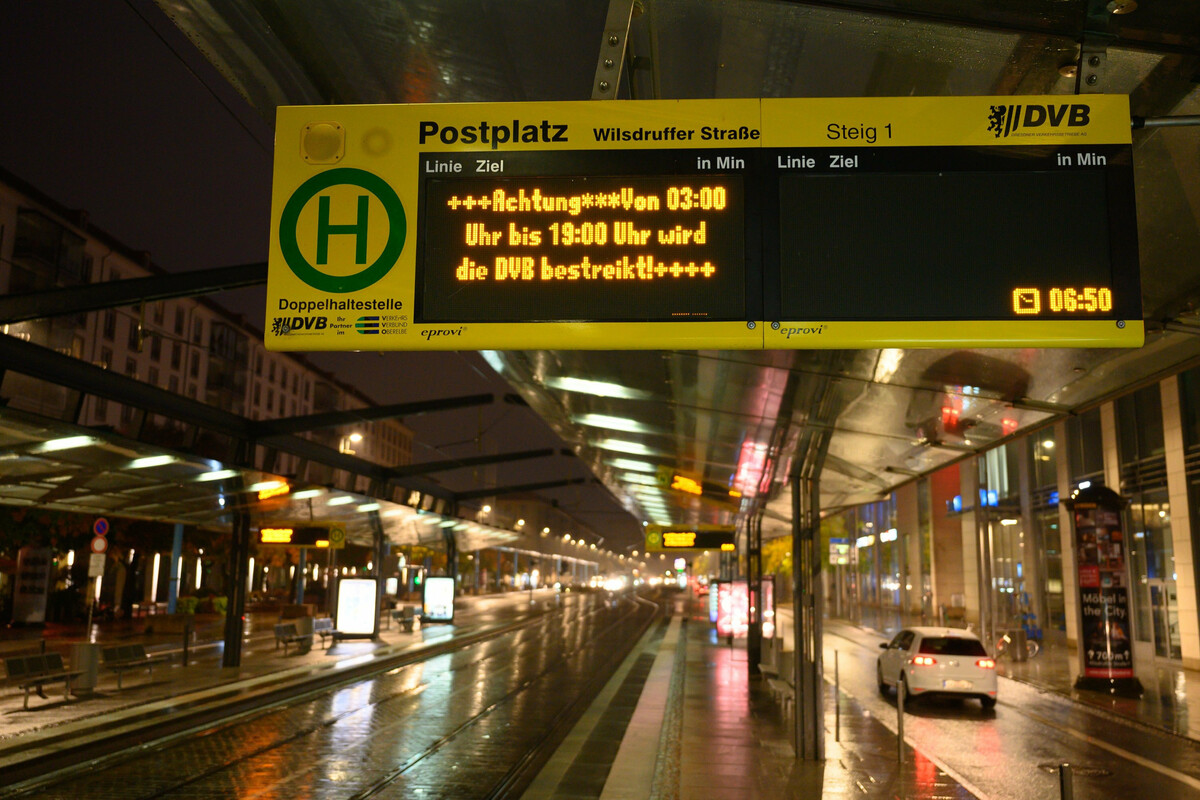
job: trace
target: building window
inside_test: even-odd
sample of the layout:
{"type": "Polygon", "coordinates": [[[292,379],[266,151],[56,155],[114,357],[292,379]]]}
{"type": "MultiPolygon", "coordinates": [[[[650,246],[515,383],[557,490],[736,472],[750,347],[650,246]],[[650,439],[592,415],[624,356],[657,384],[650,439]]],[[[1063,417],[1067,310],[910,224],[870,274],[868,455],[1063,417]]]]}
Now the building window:
{"type": "Polygon", "coordinates": [[[1126,463],[1140,461],[1156,456],[1162,456],[1165,451],[1161,399],[1159,385],[1155,383],[1116,399],[1114,406],[1117,420],[1121,462],[1126,463]]]}
{"type": "Polygon", "coordinates": [[[150,367],[148,370],[148,382],[154,386],[158,386],[159,382],[159,370],[155,367],[150,367]]]}
{"type": "Polygon", "coordinates": [[[162,326],[165,318],[165,301],[159,301],[153,305],[153,320],[156,325],[162,326]]]}
{"type": "Polygon", "coordinates": [[[111,309],[106,309],[103,316],[102,335],[105,340],[111,341],[115,340],[116,324],[117,315],[115,310],[111,309]]]}
{"type": "Polygon", "coordinates": [[[189,385],[187,392],[187,396],[192,399],[197,399],[197,387],[194,385],[189,385]]]}
{"type": "Polygon", "coordinates": [[[253,405],[257,407],[261,402],[261,385],[256,383],[253,390],[253,405]]]}
{"type": "Polygon", "coordinates": [[[171,368],[177,370],[181,368],[182,362],[182,345],[178,342],[174,342],[172,345],[172,350],[170,362],[171,368]]]}
{"type": "Polygon", "coordinates": [[[1104,467],[1101,422],[1099,409],[1093,409],[1068,419],[1067,423],[1071,478],[1073,482],[1085,478],[1091,479],[1095,483],[1104,483],[1104,467]]]}
{"type": "Polygon", "coordinates": [[[121,411],[121,421],[126,424],[134,422],[135,412],[135,407],[129,404],[123,404],[121,411]]]}
{"type": "Polygon", "coordinates": [[[128,338],[128,349],[135,352],[141,352],[141,335],[140,326],[137,320],[131,318],[129,321],[128,338]]]}
{"type": "Polygon", "coordinates": [[[199,376],[199,353],[193,352],[190,358],[190,362],[189,373],[191,377],[195,378],[199,376]]]}
{"type": "Polygon", "coordinates": [[[299,377],[298,373],[293,373],[292,379],[291,390],[293,394],[297,393],[299,383],[298,379],[299,377]]]}
{"type": "Polygon", "coordinates": [[[98,421],[102,422],[106,421],[108,409],[108,399],[101,397],[95,397],[95,413],[98,421]]]}
{"type": "Polygon", "coordinates": [[[138,369],[137,361],[131,358],[127,358],[125,368],[125,374],[130,377],[135,378],[137,377],[138,369]]]}
{"type": "Polygon", "coordinates": [[[175,375],[170,375],[168,381],[168,388],[170,392],[175,393],[179,393],[179,378],[175,375]]]}
{"type": "Polygon", "coordinates": [[[255,364],[254,368],[256,376],[261,376],[262,374],[263,356],[262,352],[257,352],[255,355],[255,364]]]}
{"type": "Polygon", "coordinates": [[[285,389],[286,389],[288,378],[288,373],[286,367],[282,367],[281,370],[280,386],[285,389]]]}
{"type": "Polygon", "coordinates": [[[194,320],[193,329],[192,342],[195,344],[201,344],[203,341],[203,321],[199,319],[194,320]]]}
{"type": "Polygon", "coordinates": [[[154,335],[151,339],[151,344],[150,351],[152,360],[157,363],[161,361],[161,347],[162,341],[160,336],[154,335]]]}
{"type": "Polygon", "coordinates": [[[183,309],[178,307],[175,309],[174,320],[174,331],[177,336],[182,336],[184,333],[184,313],[183,309]]]}
{"type": "Polygon", "coordinates": [[[267,401],[266,408],[268,412],[274,412],[274,390],[269,388],[267,392],[267,401]]]}
{"type": "Polygon", "coordinates": [[[268,381],[274,382],[276,378],[276,362],[270,361],[268,369],[268,381]]]}
{"type": "Polygon", "coordinates": [[[105,369],[110,369],[112,364],[112,350],[106,347],[102,347],[100,353],[100,366],[105,369]]]}

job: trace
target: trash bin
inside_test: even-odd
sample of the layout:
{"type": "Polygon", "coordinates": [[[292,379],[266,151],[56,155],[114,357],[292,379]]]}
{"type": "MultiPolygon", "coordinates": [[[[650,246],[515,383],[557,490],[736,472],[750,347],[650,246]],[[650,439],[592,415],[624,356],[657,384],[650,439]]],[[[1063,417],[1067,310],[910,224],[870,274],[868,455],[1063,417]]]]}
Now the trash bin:
{"type": "Polygon", "coordinates": [[[1006,631],[1010,639],[1009,650],[1011,660],[1015,662],[1023,662],[1027,661],[1027,640],[1025,630],[1022,628],[1006,631]]]}
{"type": "Polygon", "coordinates": [[[311,616],[302,616],[291,619],[299,636],[306,636],[308,640],[301,652],[306,652],[311,649],[314,636],[314,618],[311,616]]]}
{"type": "Polygon", "coordinates": [[[76,694],[91,694],[97,685],[101,653],[101,645],[90,643],[74,643],[72,647],[70,657],[71,669],[82,673],[73,679],[71,683],[73,690],[76,694]]]}

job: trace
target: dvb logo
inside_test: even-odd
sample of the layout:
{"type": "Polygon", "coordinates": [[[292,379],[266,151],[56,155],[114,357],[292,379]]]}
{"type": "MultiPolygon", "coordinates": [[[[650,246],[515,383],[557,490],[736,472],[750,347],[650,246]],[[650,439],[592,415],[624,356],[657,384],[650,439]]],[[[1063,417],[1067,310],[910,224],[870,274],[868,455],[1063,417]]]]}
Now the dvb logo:
{"type": "Polygon", "coordinates": [[[1043,105],[1038,104],[998,106],[990,106],[988,130],[992,132],[996,138],[1007,137],[1021,129],[1030,129],[1044,127],[1057,128],[1065,125],[1069,127],[1086,127],[1090,121],[1090,107],[1085,104],[1069,104],[1043,105]]]}

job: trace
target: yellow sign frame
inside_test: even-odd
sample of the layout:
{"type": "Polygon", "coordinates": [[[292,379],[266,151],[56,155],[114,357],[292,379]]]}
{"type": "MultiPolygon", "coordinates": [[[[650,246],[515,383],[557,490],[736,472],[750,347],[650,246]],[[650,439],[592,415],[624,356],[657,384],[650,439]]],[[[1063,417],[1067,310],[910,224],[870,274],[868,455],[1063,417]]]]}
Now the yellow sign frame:
{"type": "Polygon", "coordinates": [[[763,99],[279,107],[277,117],[265,338],[268,349],[300,351],[516,349],[792,349],[886,347],[1136,347],[1144,341],[1142,320],[1052,319],[890,321],[766,320],[651,322],[539,322],[426,324],[415,321],[421,154],[466,154],[478,161],[483,178],[507,153],[596,151],[701,150],[751,153],[763,148],[1006,147],[1025,145],[1130,145],[1128,99],[1123,96],[1088,95],[1086,99],[1055,96],[985,97],[763,99]],[[1035,113],[1010,112],[1002,132],[996,127],[996,108],[1033,108],[1045,109],[1035,113]],[[600,129],[628,132],[628,138],[601,141],[600,129]],[[1073,110],[1086,101],[1087,114],[1073,110]]]}

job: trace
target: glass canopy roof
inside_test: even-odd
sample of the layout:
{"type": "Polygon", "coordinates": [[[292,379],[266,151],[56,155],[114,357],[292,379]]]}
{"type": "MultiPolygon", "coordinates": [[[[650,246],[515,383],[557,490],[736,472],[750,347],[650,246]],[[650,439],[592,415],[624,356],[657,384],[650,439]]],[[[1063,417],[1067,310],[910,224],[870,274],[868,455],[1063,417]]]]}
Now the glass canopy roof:
{"type": "MultiPolygon", "coordinates": [[[[639,519],[655,522],[729,522],[738,515],[722,505],[663,489],[655,479],[660,466],[743,492],[743,513],[757,497],[777,495],[801,431],[815,422],[813,386],[829,387],[838,404],[821,487],[823,507],[873,500],[911,477],[1082,408],[1200,356],[1197,265],[1200,261],[1200,151],[1195,127],[1148,127],[1133,134],[1146,344],[1137,352],[1094,350],[887,350],[850,353],[602,352],[513,352],[492,354],[491,361],[639,519]],[[966,435],[949,434],[937,424],[947,402],[972,420],[966,435]]],[[[1196,114],[1200,105],[1200,4],[1122,0],[872,0],[812,2],[644,0],[635,4],[621,98],[793,97],[1074,93],[1081,47],[1103,55],[1097,81],[1084,89],[1129,95],[1135,117],[1196,114]]],[[[560,100],[589,98],[609,2],[577,0],[517,0],[489,4],[404,0],[382,4],[368,0],[159,0],[159,6],[267,121],[280,104],[560,100]]],[[[1044,213],[1068,219],[1073,208],[1046,208],[1044,213]]],[[[791,515],[786,497],[773,516],[791,515]]],[[[132,493],[139,476],[122,474],[132,493]]]]}

